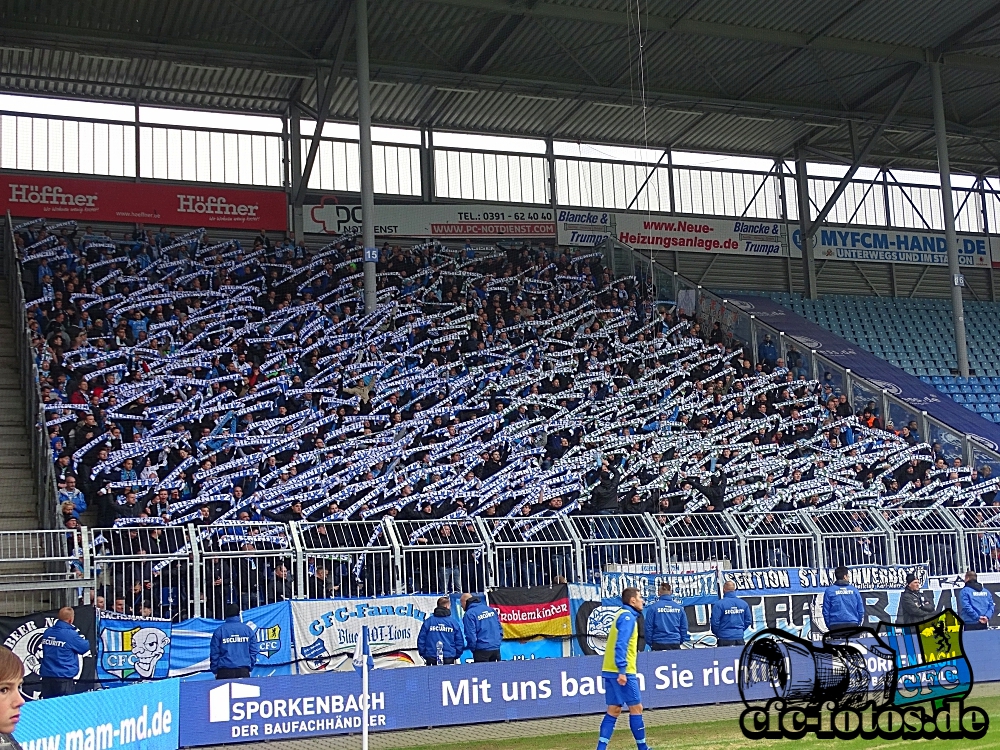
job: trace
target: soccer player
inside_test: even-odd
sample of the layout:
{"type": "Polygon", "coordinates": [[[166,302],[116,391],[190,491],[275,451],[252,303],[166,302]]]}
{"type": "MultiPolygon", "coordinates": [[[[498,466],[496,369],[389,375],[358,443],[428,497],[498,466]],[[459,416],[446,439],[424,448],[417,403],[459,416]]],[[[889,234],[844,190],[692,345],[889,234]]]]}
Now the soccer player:
{"type": "Polygon", "coordinates": [[[637,674],[638,617],[643,608],[644,602],[639,590],[629,587],[622,592],[622,607],[617,611],[610,630],[604,658],[602,674],[604,681],[607,706],[607,712],[602,722],[597,750],[607,750],[610,740],[623,705],[627,705],[629,710],[629,724],[639,750],[650,750],[646,744],[641,699],[637,674]]]}

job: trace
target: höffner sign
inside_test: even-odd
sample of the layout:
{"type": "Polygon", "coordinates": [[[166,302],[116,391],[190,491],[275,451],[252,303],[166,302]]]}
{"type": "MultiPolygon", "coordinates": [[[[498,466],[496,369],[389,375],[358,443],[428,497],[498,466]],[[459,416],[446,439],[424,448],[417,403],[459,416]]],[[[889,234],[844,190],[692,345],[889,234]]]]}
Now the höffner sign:
{"type": "Polygon", "coordinates": [[[73,219],[80,221],[109,221],[171,226],[202,226],[216,228],[281,230],[287,229],[286,197],[279,191],[233,189],[214,186],[174,185],[155,183],[139,183],[116,180],[87,180],[35,175],[2,175],[0,179],[0,210],[9,210],[14,217],[73,219]]]}

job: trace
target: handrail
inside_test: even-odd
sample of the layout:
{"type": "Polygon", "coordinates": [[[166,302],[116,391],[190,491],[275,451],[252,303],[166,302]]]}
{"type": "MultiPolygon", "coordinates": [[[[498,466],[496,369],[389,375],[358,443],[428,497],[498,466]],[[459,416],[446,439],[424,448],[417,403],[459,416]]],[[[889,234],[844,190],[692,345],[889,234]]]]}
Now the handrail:
{"type": "MultiPolygon", "coordinates": [[[[750,349],[750,357],[756,363],[757,353],[755,344],[757,329],[773,335],[778,342],[784,342],[786,334],[778,329],[748,314],[720,296],[661,264],[650,256],[643,256],[640,252],[609,235],[604,242],[606,267],[611,268],[614,276],[645,276],[644,269],[649,269],[650,282],[655,286],[656,278],[655,270],[668,275],[676,282],[723,306],[726,311],[738,318],[742,316],[749,318],[752,340],[744,342],[750,349]],[[630,253],[631,264],[626,273],[619,273],[614,264],[616,248],[630,253]]],[[[921,434],[926,437],[930,426],[954,435],[962,442],[963,460],[966,464],[973,464],[977,452],[989,456],[992,460],[1000,462],[1000,454],[980,443],[971,441],[965,433],[933,417],[898,398],[879,385],[859,376],[813,349],[810,353],[814,369],[813,378],[818,380],[817,363],[821,363],[832,372],[844,373],[843,391],[853,396],[853,385],[857,383],[873,394],[881,394],[883,415],[888,416],[890,404],[917,416],[921,434]]]]}
{"type": "Polygon", "coordinates": [[[20,374],[20,388],[25,404],[25,427],[31,446],[31,468],[35,484],[35,493],[38,503],[37,511],[41,528],[58,528],[56,521],[58,495],[54,468],[48,443],[37,368],[32,352],[30,335],[27,327],[25,299],[21,268],[17,258],[11,213],[7,211],[3,242],[4,246],[2,268],[7,278],[9,299],[12,310],[12,330],[15,354],[20,374]]]}

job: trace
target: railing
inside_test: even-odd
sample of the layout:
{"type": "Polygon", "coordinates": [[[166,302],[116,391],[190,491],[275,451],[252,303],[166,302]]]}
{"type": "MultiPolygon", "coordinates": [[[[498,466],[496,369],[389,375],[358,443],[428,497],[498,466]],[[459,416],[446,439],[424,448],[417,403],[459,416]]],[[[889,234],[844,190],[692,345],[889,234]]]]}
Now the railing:
{"type": "MultiPolygon", "coordinates": [[[[769,334],[777,345],[780,357],[788,362],[788,351],[796,345],[784,333],[735,306],[728,301],[609,236],[603,243],[606,264],[616,277],[632,276],[652,282],[657,300],[675,302],[682,313],[695,314],[707,321],[721,320],[726,335],[747,347],[750,359],[756,362],[759,341],[769,334]]],[[[977,466],[989,464],[994,472],[1000,470],[1000,453],[987,449],[967,436],[909,404],[815,351],[796,349],[802,361],[800,370],[811,379],[818,380],[830,376],[829,384],[849,395],[853,403],[874,401],[881,414],[886,415],[896,424],[903,425],[915,422],[926,443],[939,443],[950,464],[952,458],[961,458],[964,464],[977,466]]]]}
{"type": "Polygon", "coordinates": [[[993,507],[892,510],[805,510],[765,513],[749,512],[535,517],[530,525],[518,526],[519,519],[463,518],[428,523],[407,521],[305,523],[288,525],[246,522],[218,527],[139,526],[59,532],[0,532],[0,612],[31,611],[103,597],[105,605],[180,620],[192,617],[222,617],[225,605],[257,606],[289,599],[369,597],[396,594],[441,594],[506,586],[526,587],[598,580],[602,570],[661,570],[673,572],[776,567],[821,567],[929,563],[932,575],[955,575],[970,568],[990,572],[1000,569],[1000,518],[993,507]]]}
{"type": "Polygon", "coordinates": [[[3,243],[3,256],[2,267],[7,280],[8,292],[12,313],[12,333],[16,360],[18,364],[21,394],[24,400],[26,432],[30,440],[31,470],[35,485],[33,491],[38,500],[39,524],[44,528],[52,528],[56,525],[57,493],[54,467],[44,424],[45,420],[39,387],[38,373],[26,319],[24,288],[20,264],[16,258],[12,219],[7,211],[3,243]]]}
{"type": "Polygon", "coordinates": [[[90,602],[94,586],[91,547],[85,540],[89,539],[89,530],[81,529],[77,533],[56,531],[21,531],[0,533],[0,616],[19,616],[32,612],[53,609],[83,601],[90,602]]]}

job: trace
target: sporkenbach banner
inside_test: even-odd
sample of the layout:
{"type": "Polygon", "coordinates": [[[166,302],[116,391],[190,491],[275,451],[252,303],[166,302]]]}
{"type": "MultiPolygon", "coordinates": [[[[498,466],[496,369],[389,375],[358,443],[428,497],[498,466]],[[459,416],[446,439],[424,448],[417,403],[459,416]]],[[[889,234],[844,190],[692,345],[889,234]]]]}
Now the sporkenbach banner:
{"type": "MultiPolygon", "coordinates": [[[[599,656],[566,659],[549,659],[399,670],[375,670],[369,673],[370,728],[376,732],[432,726],[438,727],[590,714],[595,723],[606,708],[599,656]]],[[[278,677],[220,682],[186,682],[181,684],[181,747],[219,745],[352,733],[360,729],[363,702],[360,673],[340,672],[302,677],[278,677]]],[[[736,702],[740,699],[738,685],[741,646],[639,653],[637,663],[643,706],[657,708],[736,702]]],[[[965,650],[979,683],[1000,680],[1000,661],[990,657],[1000,645],[1000,631],[964,633],[965,650]]]]}
{"type": "MultiPolygon", "coordinates": [[[[993,451],[1000,451],[1000,426],[979,416],[913,376],[866,351],[859,346],[828,331],[766,297],[743,295],[726,295],[730,302],[748,314],[784,333],[807,350],[814,350],[844,368],[850,368],[852,373],[908,403],[915,412],[924,411],[958,432],[965,433],[975,442],[993,451]]],[[[920,436],[925,439],[932,436],[920,436]]]]}
{"type": "MultiPolygon", "coordinates": [[[[14,652],[23,661],[25,672],[21,691],[26,700],[37,700],[41,698],[39,670],[42,656],[41,642],[45,630],[58,620],[58,610],[50,610],[16,618],[0,617],[0,644],[14,652]]],[[[92,606],[74,606],[74,625],[90,642],[91,650],[88,654],[78,657],[78,670],[76,678],[87,685],[95,683],[95,656],[97,652],[96,609],[92,606]]]]}
{"type": "Polygon", "coordinates": [[[658,214],[614,213],[589,210],[560,209],[557,214],[557,236],[559,245],[576,245],[591,246],[600,242],[607,236],[613,234],[621,241],[639,251],[675,250],[757,256],[788,256],[789,250],[786,225],[781,222],[771,222],[746,219],[715,219],[682,217],[658,214]]]}
{"type": "MultiPolygon", "coordinates": [[[[389,205],[375,205],[375,235],[387,238],[398,237],[434,239],[519,238],[553,238],[556,233],[552,210],[543,206],[482,204],[403,204],[389,205]]],[[[323,197],[318,204],[307,206],[304,215],[304,232],[337,235],[347,232],[361,232],[362,210],[360,205],[339,203],[335,197],[323,197]]]]}
{"type": "Polygon", "coordinates": [[[572,634],[572,625],[570,617],[570,603],[567,583],[549,587],[513,588],[497,588],[487,593],[488,605],[499,610],[504,639],[526,639],[538,636],[568,636],[572,634]]]}
{"type": "Polygon", "coordinates": [[[9,210],[13,217],[74,219],[79,222],[96,221],[133,222],[157,225],[247,229],[285,230],[287,226],[286,198],[284,192],[273,190],[247,190],[218,187],[213,185],[178,185],[110,180],[89,180],[33,175],[7,175],[0,175],[0,211],[9,210]]]}
{"type": "Polygon", "coordinates": [[[31,702],[21,708],[21,717],[14,735],[25,750],[178,750],[183,717],[179,715],[179,679],[169,679],[131,685],[115,690],[105,690],[31,702]]]}
{"type": "Polygon", "coordinates": [[[353,670],[352,655],[363,625],[368,626],[373,654],[377,668],[409,666],[421,663],[416,650],[419,632],[423,621],[434,612],[438,596],[398,596],[373,599],[315,600],[290,602],[298,673],[305,674],[344,670],[353,670]]]}
{"type": "MultiPolygon", "coordinates": [[[[776,568],[749,570],[729,569],[720,571],[723,584],[729,580],[736,584],[738,595],[752,594],[757,595],[796,593],[821,593],[835,582],[834,568],[799,567],[795,568],[776,568]]],[[[913,565],[884,566],[870,565],[849,567],[851,583],[863,591],[901,589],[905,588],[907,575],[913,573],[923,585],[927,584],[929,576],[929,566],[925,564],[913,565]]]]}

